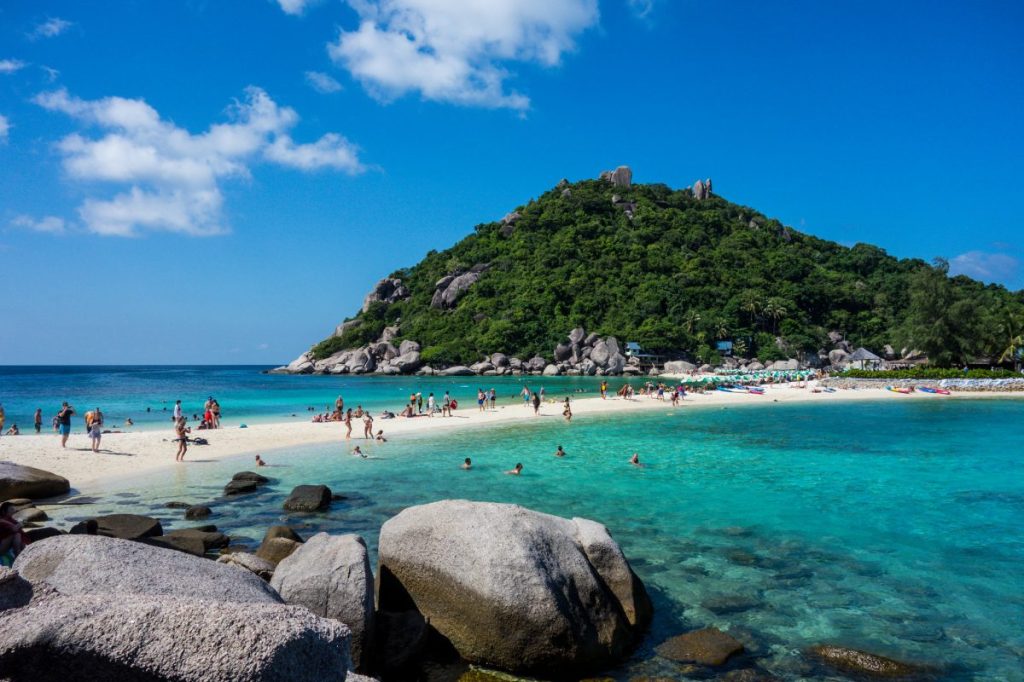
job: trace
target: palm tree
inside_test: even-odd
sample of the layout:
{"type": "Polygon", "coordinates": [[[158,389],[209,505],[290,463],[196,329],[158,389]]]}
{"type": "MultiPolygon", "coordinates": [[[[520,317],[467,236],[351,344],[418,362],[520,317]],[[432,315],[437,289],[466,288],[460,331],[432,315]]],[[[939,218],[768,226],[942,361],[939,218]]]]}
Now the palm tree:
{"type": "Polygon", "coordinates": [[[746,340],[739,338],[734,341],[733,346],[733,353],[735,357],[745,357],[748,350],[746,340]]]}
{"type": "Polygon", "coordinates": [[[723,319],[720,318],[714,322],[714,331],[717,339],[721,340],[726,338],[729,334],[729,330],[727,324],[723,319]]]}
{"type": "Polygon", "coordinates": [[[1000,325],[1000,332],[1007,344],[1000,357],[998,362],[1002,363],[1012,359],[1015,371],[1019,371],[1021,364],[1021,354],[1024,349],[1024,320],[1020,319],[1016,319],[1011,315],[1007,315],[1005,322],[1000,325]]]}
{"type": "Polygon", "coordinates": [[[697,311],[691,309],[687,313],[683,321],[684,327],[688,334],[693,334],[695,330],[701,321],[701,317],[697,311]]]}
{"type": "Polygon", "coordinates": [[[749,315],[751,324],[755,326],[757,318],[762,308],[761,302],[756,293],[750,293],[746,295],[741,304],[741,309],[749,315]]]}
{"type": "Polygon", "coordinates": [[[765,314],[773,320],[773,333],[777,334],[779,320],[787,316],[787,312],[784,300],[774,297],[769,299],[765,304],[764,309],[765,314]]]}

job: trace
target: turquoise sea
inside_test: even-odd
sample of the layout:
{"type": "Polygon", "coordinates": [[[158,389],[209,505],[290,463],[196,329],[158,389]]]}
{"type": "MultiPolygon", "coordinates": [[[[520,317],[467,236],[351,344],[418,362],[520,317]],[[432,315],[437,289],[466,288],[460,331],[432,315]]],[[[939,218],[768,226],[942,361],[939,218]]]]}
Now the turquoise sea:
{"type": "MultiPolygon", "coordinates": [[[[1024,680],[1024,400],[960,401],[938,398],[927,401],[740,405],[724,408],[687,406],[639,415],[578,418],[569,426],[556,417],[533,420],[519,404],[504,408],[525,412],[522,422],[363,446],[370,459],[353,458],[341,444],[265,453],[273,483],[261,493],[228,501],[218,497],[225,482],[251,460],[203,461],[200,448],[193,448],[197,460],[161,475],[126,481],[93,504],[50,509],[59,525],[98,513],[141,512],[161,517],[168,527],[187,527],[179,512],[162,507],[167,500],[213,503],[213,523],[242,543],[257,545],[266,526],[287,521],[309,535],[319,530],[360,533],[374,550],[380,524],[406,506],[451,497],[518,503],[557,515],[590,517],[607,525],[652,593],[657,611],[650,634],[628,664],[610,674],[623,681],[638,676],[682,677],[676,668],[654,656],[652,648],[669,636],[710,624],[728,630],[748,645],[750,663],[786,679],[843,679],[811,665],[800,652],[814,643],[836,643],[938,667],[940,680],[1024,680]],[[285,514],[280,505],[294,484],[324,483],[348,498],[320,515],[285,514]],[[518,461],[526,465],[520,478],[501,474],[518,461]],[[647,466],[635,469],[626,462],[635,451],[647,466]],[[562,460],[551,455],[560,443],[569,454],[562,460]],[[465,456],[473,457],[473,470],[458,469],[465,456]]],[[[264,376],[251,369],[159,369],[148,379],[62,377],[65,395],[120,395],[127,410],[171,400],[189,380],[199,395],[217,394],[230,417],[251,420],[288,414],[307,403],[323,406],[338,393],[338,378],[264,376]]],[[[345,399],[370,405],[409,393],[413,379],[346,379],[345,399]]],[[[0,398],[10,413],[32,403],[30,382],[12,379],[0,370],[0,398]]],[[[546,381],[551,395],[595,387],[593,382],[546,381]]],[[[508,380],[495,387],[511,397],[517,385],[508,380]]],[[[454,381],[470,395],[478,381],[454,381]]],[[[50,386],[37,399],[59,399],[50,386]]]]}

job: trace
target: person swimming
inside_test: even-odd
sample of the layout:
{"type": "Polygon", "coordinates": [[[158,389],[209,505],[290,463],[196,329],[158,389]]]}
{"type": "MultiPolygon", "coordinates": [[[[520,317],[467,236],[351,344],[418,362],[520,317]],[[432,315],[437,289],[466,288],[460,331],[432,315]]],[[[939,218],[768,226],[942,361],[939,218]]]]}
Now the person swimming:
{"type": "Polygon", "coordinates": [[[638,452],[637,454],[635,451],[629,461],[629,463],[635,466],[640,467],[645,466],[639,460],[638,452]]]}
{"type": "Polygon", "coordinates": [[[472,464],[471,459],[472,458],[466,457],[462,465],[461,466],[462,469],[468,470],[472,468],[472,464]]]}
{"type": "Polygon", "coordinates": [[[517,463],[513,469],[504,472],[505,474],[512,475],[520,475],[523,469],[523,463],[517,463]]]}
{"type": "Polygon", "coordinates": [[[354,456],[359,456],[365,458],[368,456],[362,452],[360,447],[356,445],[351,454],[354,456]]]}
{"type": "Polygon", "coordinates": [[[258,453],[255,457],[255,462],[257,467],[262,467],[267,466],[266,462],[263,460],[259,454],[258,453]]]}
{"type": "Polygon", "coordinates": [[[378,442],[382,443],[386,443],[387,441],[383,434],[383,430],[381,429],[382,430],[378,430],[375,437],[375,441],[378,442]]]}
{"type": "Polygon", "coordinates": [[[554,456],[558,457],[562,457],[566,456],[566,452],[564,450],[562,445],[558,445],[557,448],[556,453],[555,451],[554,456]]]}

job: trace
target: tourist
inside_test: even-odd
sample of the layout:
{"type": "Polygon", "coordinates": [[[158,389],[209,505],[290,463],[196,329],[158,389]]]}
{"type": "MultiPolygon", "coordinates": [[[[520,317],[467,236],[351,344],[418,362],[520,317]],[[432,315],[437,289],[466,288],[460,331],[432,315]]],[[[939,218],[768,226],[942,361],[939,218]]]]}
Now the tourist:
{"type": "Polygon", "coordinates": [[[496,392],[494,388],[491,388],[489,394],[490,406],[492,410],[496,410],[496,392]]]}
{"type": "Polygon", "coordinates": [[[212,420],[212,428],[220,428],[221,409],[218,401],[214,399],[211,406],[212,420]]]}
{"type": "Polygon", "coordinates": [[[524,402],[524,406],[529,406],[532,394],[528,386],[524,386],[521,392],[521,394],[524,402]]]}
{"type": "Polygon", "coordinates": [[[512,475],[520,475],[523,469],[523,463],[517,463],[513,469],[504,472],[505,474],[512,475]]]}
{"type": "Polygon", "coordinates": [[[361,405],[357,405],[356,412],[352,415],[356,418],[362,418],[364,414],[364,413],[363,409],[361,405]]]}
{"type": "Polygon", "coordinates": [[[59,433],[61,437],[61,444],[62,448],[66,447],[66,443],[71,431],[71,418],[75,413],[74,408],[64,401],[61,409],[56,417],[59,424],[59,433]]]}
{"type": "Polygon", "coordinates": [[[608,385],[606,380],[602,380],[600,387],[600,391],[602,399],[606,399],[607,395],[608,385]]]}
{"type": "Polygon", "coordinates": [[[267,466],[266,462],[263,460],[259,454],[258,454],[256,455],[255,456],[255,463],[257,467],[262,467],[267,466]]]}
{"type": "Polygon", "coordinates": [[[341,419],[344,412],[344,402],[343,397],[339,395],[335,402],[335,414],[337,414],[337,419],[341,419]]]}
{"type": "Polygon", "coordinates": [[[436,401],[433,393],[431,391],[428,396],[427,407],[427,411],[428,417],[432,417],[436,410],[436,401]]]}
{"type": "Polygon", "coordinates": [[[178,448],[176,456],[176,461],[183,461],[188,448],[188,434],[192,430],[186,426],[186,420],[182,416],[175,425],[175,429],[177,437],[175,440],[178,442],[178,448]]]}
{"type": "Polygon", "coordinates": [[[546,390],[544,386],[541,386],[540,390],[539,391],[539,397],[542,403],[545,399],[546,395],[546,390]]]}
{"type": "Polygon", "coordinates": [[[452,401],[449,393],[446,389],[443,399],[442,404],[442,415],[451,417],[451,403],[452,401]]]}
{"type": "Polygon", "coordinates": [[[358,456],[363,458],[367,458],[367,455],[360,450],[362,449],[358,446],[355,446],[355,447],[351,454],[354,456],[358,456]]]}
{"type": "Polygon", "coordinates": [[[381,443],[386,443],[387,441],[383,434],[383,430],[381,429],[376,432],[375,441],[381,443]]]}
{"type": "Polygon", "coordinates": [[[644,465],[640,463],[638,453],[634,452],[629,461],[629,463],[637,467],[643,467],[644,465]]]}
{"type": "Polygon", "coordinates": [[[417,401],[417,410],[418,414],[423,414],[423,398],[422,393],[418,392],[416,395],[417,401]]]}
{"type": "Polygon", "coordinates": [[[485,403],[486,397],[484,391],[480,388],[478,388],[477,396],[478,406],[478,411],[484,411],[486,408],[485,403]]]}
{"type": "Polygon", "coordinates": [[[462,469],[467,470],[471,469],[472,466],[471,459],[472,458],[466,457],[462,465],[461,466],[462,469]]]}
{"type": "Polygon", "coordinates": [[[373,439],[373,433],[372,429],[373,425],[373,417],[368,411],[363,414],[364,432],[364,439],[373,439]]]}
{"type": "Polygon", "coordinates": [[[5,435],[9,435],[13,436],[20,435],[20,431],[17,424],[12,424],[12,426],[7,430],[5,435]]]}
{"type": "Polygon", "coordinates": [[[133,422],[132,418],[128,417],[125,421],[125,425],[126,427],[130,427],[134,425],[134,420],[133,422]]]}
{"type": "Polygon", "coordinates": [[[103,419],[103,415],[99,408],[95,409],[89,422],[88,431],[91,441],[91,445],[93,453],[98,453],[102,434],[103,419]]]}
{"type": "Polygon", "coordinates": [[[34,423],[35,431],[37,434],[41,433],[42,419],[42,412],[41,408],[37,408],[34,415],[34,423]]]}
{"type": "Polygon", "coordinates": [[[407,404],[403,410],[399,415],[405,418],[411,418],[415,416],[413,408],[411,403],[407,403],[407,404]]]}
{"type": "Polygon", "coordinates": [[[344,419],[344,423],[347,429],[345,436],[346,440],[350,439],[352,430],[352,424],[353,412],[350,407],[345,414],[344,419]]]}
{"type": "Polygon", "coordinates": [[[541,403],[541,399],[538,393],[534,392],[532,398],[532,402],[535,416],[539,416],[539,411],[541,403]]]}
{"type": "Polygon", "coordinates": [[[180,399],[175,402],[172,414],[172,422],[176,423],[182,416],[182,410],[181,401],[180,399]]]}
{"type": "Polygon", "coordinates": [[[570,398],[567,396],[565,399],[564,404],[563,415],[567,422],[570,424],[573,416],[570,404],[570,398]]]}
{"type": "Polygon", "coordinates": [[[20,523],[13,518],[15,508],[11,503],[5,501],[0,506],[0,565],[9,567],[24,548],[28,541],[20,523]]]}
{"type": "Polygon", "coordinates": [[[562,457],[566,456],[566,452],[564,450],[562,445],[558,445],[555,454],[554,452],[554,456],[558,457],[562,457]]]}
{"type": "Polygon", "coordinates": [[[4,410],[2,404],[0,404],[0,434],[4,433],[3,432],[3,428],[5,420],[5,415],[4,410]]]}

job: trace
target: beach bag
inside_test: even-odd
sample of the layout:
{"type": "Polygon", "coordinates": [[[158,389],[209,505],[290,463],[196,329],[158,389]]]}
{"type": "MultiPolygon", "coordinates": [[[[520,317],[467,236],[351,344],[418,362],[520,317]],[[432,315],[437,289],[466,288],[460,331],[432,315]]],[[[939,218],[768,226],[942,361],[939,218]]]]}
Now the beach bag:
{"type": "Polygon", "coordinates": [[[193,439],[193,444],[198,445],[208,445],[208,443],[207,439],[200,437],[198,438],[193,439]]]}
{"type": "Polygon", "coordinates": [[[453,410],[457,409],[458,403],[456,402],[458,401],[453,399],[450,404],[450,409],[453,410]]]}

